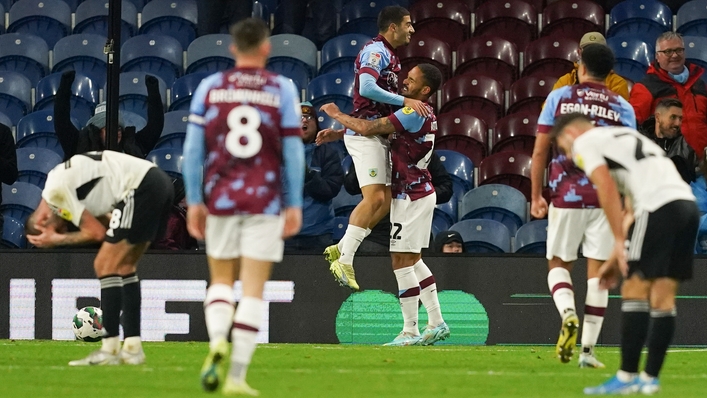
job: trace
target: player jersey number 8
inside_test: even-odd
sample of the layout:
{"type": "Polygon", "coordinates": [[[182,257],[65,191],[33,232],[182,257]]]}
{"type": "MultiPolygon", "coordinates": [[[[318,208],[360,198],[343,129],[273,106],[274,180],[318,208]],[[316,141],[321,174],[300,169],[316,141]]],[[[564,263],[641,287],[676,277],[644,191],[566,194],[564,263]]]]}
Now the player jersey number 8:
{"type": "Polygon", "coordinates": [[[249,158],[257,154],[262,147],[262,137],[258,129],[261,124],[261,118],[258,110],[250,106],[242,105],[232,109],[228,114],[227,119],[227,123],[229,131],[226,137],[225,144],[226,148],[232,156],[239,158],[249,158]],[[245,137],[245,143],[242,141],[245,137]]]}

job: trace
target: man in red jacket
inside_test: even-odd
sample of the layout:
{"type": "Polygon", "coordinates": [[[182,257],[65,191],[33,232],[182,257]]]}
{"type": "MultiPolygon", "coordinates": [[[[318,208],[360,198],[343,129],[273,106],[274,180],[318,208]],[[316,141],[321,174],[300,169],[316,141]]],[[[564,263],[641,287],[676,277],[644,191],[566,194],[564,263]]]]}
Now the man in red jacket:
{"type": "Polygon", "coordinates": [[[631,92],[629,102],[634,108],[637,120],[639,125],[655,113],[655,107],[660,100],[667,97],[679,99],[683,105],[683,123],[681,129],[686,141],[690,144],[700,158],[704,158],[704,151],[707,144],[707,87],[701,77],[704,72],[702,67],[685,61],[685,50],[683,38],[680,34],[673,32],[665,32],[656,39],[656,61],[650,65],[645,76],[641,82],[635,84],[631,92]]]}

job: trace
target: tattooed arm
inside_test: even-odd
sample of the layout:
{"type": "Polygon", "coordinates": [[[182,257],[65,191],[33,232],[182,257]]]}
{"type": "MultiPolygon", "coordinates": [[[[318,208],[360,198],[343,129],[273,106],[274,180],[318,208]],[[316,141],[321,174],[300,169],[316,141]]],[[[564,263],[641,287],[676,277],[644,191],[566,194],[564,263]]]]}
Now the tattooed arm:
{"type": "Polygon", "coordinates": [[[391,122],[387,117],[373,120],[358,119],[347,115],[340,111],[338,107],[332,103],[322,105],[321,110],[325,112],[344,126],[353,131],[364,136],[381,135],[390,134],[395,132],[395,128],[391,122]]]}

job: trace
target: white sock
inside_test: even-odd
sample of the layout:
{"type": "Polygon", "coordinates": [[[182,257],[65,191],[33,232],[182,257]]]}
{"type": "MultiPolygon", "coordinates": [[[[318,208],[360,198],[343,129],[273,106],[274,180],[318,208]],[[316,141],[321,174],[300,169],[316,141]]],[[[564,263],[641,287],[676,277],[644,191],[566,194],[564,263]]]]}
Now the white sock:
{"type": "Polygon", "coordinates": [[[428,313],[428,324],[436,327],[437,326],[444,322],[442,315],[437,293],[437,288],[434,276],[433,275],[422,259],[421,259],[413,266],[415,274],[420,286],[420,300],[428,313]]]}
{"type": "Polygon", "coordinates": [[[141,349],[141,340],[140,336],[131,336],[133,337],[128,337],[124,339],[123,347],[123,351],[133,354],[134,354],[138,353],[141,349]]]}
{"type": "Polygon", "coordinates": [[[210,347],[213,348],[218,341],[227,339],[233,324],[234,309],[233,292],[233,287],[226,284],[211,284],[207,290],[204,306],[205,320],[210,342],[210,347]]]}
{"type": "Polygon", "coordinates": [[[573,288],[571,277],[569,271],[561,267],[552,268],[548,273],[548,285],[555,303],[558,311],[563,319],[569,311],[576,312],[573,288]]]}
{"type": "Polygon", "coordinates": [[[259,298],[246,296],[242,298],[238,304],[233,323],[232,336],[233,347],[231,357],[231,368],[229,372],[230,376],[238,381],[244,381],[246,376],[247,370],[256,347],[256,340],[257,334],[261,325],[263,313],[263,301],[259,298]]]}
{"type": "Polygon", "coordinates": [[[120,336],[114,336],[112,337],[102,337],[102,343],[101,350],[110,354],[117,355],[120,349],[120,336]]]}
{"type": "Polygon", "coordinates": [[[363,228],[350,224],[349,224],[344,236],[341,240],[340,245],[340,250],[341,256],[339,260],[342,264],[353,265],[354,257],[357,250],[361,243],[366,238],[366,230],[363,228]]]}
{"type": "Polygon", "coordinates": [[[605,310],[608,304],[608,298],[609,294],[607,290],[599,288],[599,278],[592,278],[587,281],[587,291],[585,305],[584,316],[581,341],[583,352],[591,352],[597,341],[603,324],[605,310]]]}
{"type": "Polygon", "coordinates": [[[394,270],[399,290],[399,299],[403,316],[404,324],[403,331],[415,335],[419,335],[418,322],[418,305],[420,297],[420,287],[415,274],[414,267],[412,266],[394,270]]]}
{"type": "Polygon", "coordinates": [[[634,373],[630,373],[622,370],[618,370],[616,374],[617,377],[621,382],[626,383],[631,382],[638,375],[634,373]]]}

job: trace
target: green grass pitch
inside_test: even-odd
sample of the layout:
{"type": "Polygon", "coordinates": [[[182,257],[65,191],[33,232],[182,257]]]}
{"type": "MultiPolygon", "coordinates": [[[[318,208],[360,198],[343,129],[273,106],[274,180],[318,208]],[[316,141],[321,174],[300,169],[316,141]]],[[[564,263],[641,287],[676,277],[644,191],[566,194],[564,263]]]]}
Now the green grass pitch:
{"type": "MultiPolygon", "coordinates": [[[[619,363],[619,352],[617,347],[597,348],[598,357],[607,364],[607,369],[578,369],[575,361],[563,365],[554,357],[554,347],[502,346],[381,347],[375,346],[280,344],[264,344],[257,349],[248,374],[249,385],[261,391],[261,397],[406,397],[581,397],[583,387],[600,383],[612,375],[619,363]]],[[[96,343],[0,340],[0,397],[140,397],[161,398],[221,396],[202,392],[199,382],[199,371],[208,348],[206,343],[146,343],[147,364],[141,366],[85,367],[74,368],[66,365],[69,360],[81,358],[100,345],[96,343]]],[[[705,397],[707,393],[707,349],[674,349],[669,353],[661,380],[663,397],[705,397]]]]}

